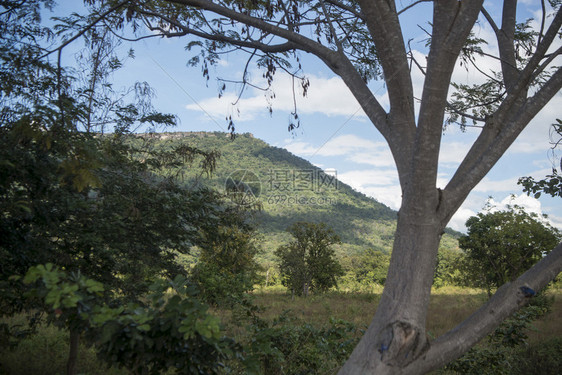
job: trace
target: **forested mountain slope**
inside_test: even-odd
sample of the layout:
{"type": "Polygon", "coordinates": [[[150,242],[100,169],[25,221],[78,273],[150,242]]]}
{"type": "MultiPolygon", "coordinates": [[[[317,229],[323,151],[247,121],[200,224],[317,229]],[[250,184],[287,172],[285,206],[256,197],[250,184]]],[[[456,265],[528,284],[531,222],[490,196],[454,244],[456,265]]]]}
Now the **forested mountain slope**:
{"type": "MultiPolygon", "coordinates": [[[[336,171],[323,171],[306,160],[296,156],[284,149],[272,146],[250,134],[238,134],[233,140],[228,133],[214,132],[176,132],[151,134],[156,140],[155,145],[159,148],[170,149],[181,144],[207,151],[215,150],[220,154],[215,170],[211,175],[197,174],[198,168],[183,168],[180,173],[188,184],[197,183],[212,187],[220,191],[229,193],[231,198],[240,204],[249,205],[259,204],[262,208],[256,219],[259,224],[259,231],[263,236],[264,260],[273,260],[273,251],[280,245],[287,242],[291,237],[284,230],[295,221],[324,222],[340,236],[342,242],[337,251],[342,255],[359,253],[368,248],[390,252],[396,223],[396,212],[383,204],[360,193],[338,180],[336,171]]],[[[451,230],[443,237],[442,246],[456,249],[458,233],[451,230]]]]}

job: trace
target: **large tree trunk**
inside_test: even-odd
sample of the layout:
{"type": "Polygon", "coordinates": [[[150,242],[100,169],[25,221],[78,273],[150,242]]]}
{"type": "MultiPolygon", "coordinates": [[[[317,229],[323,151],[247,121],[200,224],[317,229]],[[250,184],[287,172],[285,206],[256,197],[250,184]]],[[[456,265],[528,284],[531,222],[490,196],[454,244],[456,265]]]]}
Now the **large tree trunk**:
{"type": "Polygon", "coordinates": [[[384,291],[377,311],[367,331],[339,374],[400,374],[403,369],[427,350],[429,345],[425,329],[426,314],[430,296],[434,267],[440,239],[443,227],[439,221],[435,208],[422,210],[406,203],[399,212],[397,227],[392,256],[384,291]]]}
{"type": "Polygon", "coordinates": [[[339,375],[364,374],[389,375],[423,374],[441,367],[459,357],[488,334],[504,320],[528,302],[531,297],[525,293],[523,287],[529,287],[534,290],[541,290],[562,271],[562,242],[538,263],[511,283],[507,283],[497,290],[490,300],[463,322],[445,334],[432,341],[426,337],[425,325],[435,262],[443,226],[438,219],[438,214],[432,210],[419,211],[409,208],[407,204],[400,210],[392,258],[384,291],[376,313],[368,329],[346,363],[340,370],[339,375]]]}

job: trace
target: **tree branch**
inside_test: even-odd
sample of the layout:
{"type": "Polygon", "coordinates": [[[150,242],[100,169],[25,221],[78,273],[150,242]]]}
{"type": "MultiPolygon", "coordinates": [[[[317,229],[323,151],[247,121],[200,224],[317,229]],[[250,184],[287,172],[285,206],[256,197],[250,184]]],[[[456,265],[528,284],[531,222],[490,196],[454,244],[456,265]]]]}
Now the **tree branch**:
{"type": "Polygon", "coordinates": [[[326,0],[326,2],[331,4],[352,14],[357,18],[362,20],[364,21],[363,15],[360,12],[353,8],[344,4],[339,1],[333,0],[326,0]]]}
{"type": "Polygon", "coordinates": [[[530,59],[527,65],[519,74],[515,84],[506,98],[494,114],[487,119],[483,130],[472,146],[445,189],[444,194],[449,202],[443,208],[447,207],[448,212],[443,212],[443,220],[449,220],[468,194],[483,178],[527,125],[532,118],[540,109],[537,104],[548,102],[562,87],[562,67],[553,75],[534,96],[531,104],[526,97],[528,88],[532,81],[537,68],[551,45],[562,25],[562,7],[552,22],[536,52],[530,59]]]}
{"type": "Polygon", "coordinates": [[[545,61],[540,65],[534,73],[533,78],[534,79],[538,78],[538,77],[548,66],[555,58],[561,55],[562,55],[562,47],[559,47],[556,51],[550,54],[549,55],[545,61]]]}
{"type": "Polygon", "coordinates": [[[503,5],[502,18],[502,23],[501,28],[496,35],[498,43],[499,51],[504,82],[509,93],[514,86],[519,72],[516,66],[516,58],[514,42],[515,38],[517,0],[505,0],[503,5]]]}
{"type": "Polygon", "coordinates": [[[491,16],[483,6],[481,9],[481,12],[484,16],[490,25],[492,29],[496,35],[500,32],[498,27],[495,22],[491,16]]]}
{"type": "MultiPolygon", "coordinates": [[[[228,18],[234,21],[239,22],[258,29],[270,34],[284,39],[290,42],[294,43],[294,47],[313,54],[319,57],[333,69],[338,64],[339,58],[336,52],[300,34],[274,25],[262,19],[238,12],[232,9],[224,7],[211,1],[205,0],[165,0],[165,2],[194,7],[209,11],[228,18]]],[[[253,45],[248,47],[260,49],[253,45]]]]}
{"type": "Polygon", "coordinates": [[[528,287],[536,291],[540,291],[562,271],[562,243],[561,243],[534,266],[514,281],[503,285],[488,302],[459,325],[430,343],[430,348],[423,356],[408,367],[411,371],[406,371],[405,374],[424,373],[434,370],[459,357],[471,347],[493,331],[499,324],[528,302],[530,298],[522,291],[521,287],[528,287]]]}
{"type": "Polygon", "coordinates": [[[344,51],[341,41],[340,41],[333,25],[332,20],[327,9],[324,1],[320,0],[320,2],[324,15],[326,18],[328,26],[330,29],[330,33],[331,33],[338,51],[338,52],[343,53],[344,51]]]}
{"type": "Polygon", "coordinates": [[[182,30],[181,34],[179,32],[171,33],[160,27],[153,26],[147,21],[147,27],[152,31],[159,31],[162,36],[170,37],[175,37],[188,35],[192,35],[209,40],[223,42],[236,46],[260,50],[266,53],[277,53],[290,51],[296,49],[296,44],[289,42],[278,44],[268,44],[253,40],[251,41],[247,41],[233,38],[220,34],[212,34],[196,30],[186,26],[170,18],[155,12],[151,12],[143,10],[139,10],[139,13],[145,15],[153,17],[157,17],[182,30]]]}
{"type": "MultiPolygon", "coordinates": [[[[485,146],[475,143],[465,158],[465,160],[475,166],[471,169],[463,169],[463,163],[459,168],[443,192],[447,202],[444,206],[443,219],[447,223],[468,194],[484,177],[521,133],[533,118],[562,88],[562,67],[540,88],[534,96],[528,99],[505,119],[501,132],[497,132],[492,141],[485,146]],[[481,146],[486,148],[478,150],[481,146]]],[[[483,133],[492,129],[490,121],[494,121],[494,116],[487,120],[483,133]]]]}
{"type": "Polygon", "coordinates": [[[413,3],[407,6],[401,10],[397,12],[397,15],[399,15],[412,8],[417,5],[421,3],[428,2],[432,2],[432,0],[418,0],[413,3]]]}
{"type": "Polygon", "coordinates": [[[482,5],[483,0],[475,0],[471,1],[440,1],[435,3],[433,19],[433,31],[426,72],[418,121],[417,146],[413,169],[415,174],[413,184],[422,184],[435,191],[438,161],[444,115],[447,103],[447,98],[451,77],[461,50],[476,21],[482,5]],[[427,173],[428,169],[432,173],[427,173]]]}
{"type": "Polygon", "coordinates": [[[388,118],[391,134],[385,135],[397,166],[400,181],[403,189],[408,176],[411,159],[411,155],[403,151],[411,150],[414,142],[415,134],[415,120],[413,87],[409,70],[408,57],[400,24],[394,3],[381,0],[370,1],[360,0],[358,2],[370,33],[375,45],[378,57],[384,73],[390,105],[390,110],[388,118]]]}
{"type": "Polygon", "coordinates": [[[85,27],[75,35],[68,40],[63,43],[56,48],[52,50],[48,51],[43,55],[39,58],[41,59],[57,51],[61,51],[65,47],[80,37],[89,30],[106,17],[129,2],[130,1],[126,0],[117,4],[106,11],[99,16],[92,22],[85,27]]]}

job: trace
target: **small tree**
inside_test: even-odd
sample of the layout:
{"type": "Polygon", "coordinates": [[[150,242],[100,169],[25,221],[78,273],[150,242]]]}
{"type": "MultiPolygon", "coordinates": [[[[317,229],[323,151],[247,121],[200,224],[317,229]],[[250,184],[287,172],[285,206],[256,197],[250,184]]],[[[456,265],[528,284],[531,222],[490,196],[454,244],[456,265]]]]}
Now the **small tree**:
{"type": "Polygon", "coordinates": [[[335,252],[331,246],[341,242],[337,235],[323,223],[318,224],[314,223],[296,222],[286,230],[294,236],[295,240],[287,245],[279,247],[275,253],[280,259],[280,270],[283,280],[283,285],[287,286],[294,294],[307,296],[309,290],[324,292],[331,287],[337,285],[336,277],[343,275],[343,269],[335,257],[335,252]]]}
{"type": "Polygon", "coordinates": [[[260,249],[257,244],[255,227],[248,222],[247,217],[248,213],[235,207],[227,209],[219,214],[219,225],[203,234],[203,240],[200,245],[201,251],[198,261],[192,271],[192,279],[198,286],[205,301],[214,304],[232,299],[238,299],[245,293],[253,289],[254,285],[259,282],[260,277],[259,272],[261,268],[256,259],[260,249]]]}
{"type": "Polygon", "coordinates": [[[447,285],[456,285],[459,281],[461,272],[460,267],[461,260],[464,259],[462,252],[445,248],[441,248],[438,253],[433,282],[433,286],[438,288],[447,285]]]}
{"type": "Polygon", "coordinates": [[[493,289],[498,288],[505,283],[512,281],[547,254],[560,240],[560,232],[542,219],[537,214],[525,212],[521,207],[514,206],[504,211],[480,213],[476,216],[469,218],[466,224],[469,233],[459,239],[459,246],[467,253],[464,265],[466,281],[468,285],[486,288],[490,296],[493,289]]]}
{"type": "Polygon", "coordinates": [[[373,282],[382,285],[385,283],[391,256],[379,250],[369,249],[362,254],[358,258],[353,266],[353,270],[356,280],[361,283],[371,283],[373,282]]]}

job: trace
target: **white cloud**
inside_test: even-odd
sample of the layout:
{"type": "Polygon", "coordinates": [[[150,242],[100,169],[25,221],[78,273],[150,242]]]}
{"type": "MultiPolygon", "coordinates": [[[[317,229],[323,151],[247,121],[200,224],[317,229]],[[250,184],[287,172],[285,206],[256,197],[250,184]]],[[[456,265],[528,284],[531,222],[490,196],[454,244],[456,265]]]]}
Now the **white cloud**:
{"type": "Polygon", "coordinates": [[[377,142],[365,139],[353,134],[349,134],[336,137],[319,146],[314,146],[308,142],[287,140],[284,147],[289,151],[303,157],[322,156],[327,157],[344,156],[346,160],[359,164],[364,164],[382,167],[394,167],[394,161],[386,143],[384,142],[377,142]]]}
{"type": "Polygon", "coordinates": [[[485,177],[473,190],[474,192],[487,193],[491,194],[499,192],[507,193],[511,193],[515,191],[521,191],[521,186],[517,185],[518,177],[513,177],[502,180],[493,180],[489,177],[485,177]]]}
{"type": "Polygon", "coordinates": [[[214,117],[223,118],[234,114],[238,121],[248,121],[253,119],[257,116],[263,116],[268,114],[267,108],[270,104],[274,111],[294,112],[296,100],[297,111],[302,114],[314,114],[318,113],[330,116],[344,116],[365,117],[364,113],[347,87],[339,77],[324,78],[312,75],[308,76],[310,83],[306,98],[302,94],[302,89],[297,81],[294,82],[288,74],[278,74],[275,79],[271,90],[264,92],[250,87],[240,100],[236,93],[227,93],[220,98],[216,97],[199,100],[197,104],[190,104],[186,105],[187,110],[201,111],[203,109],[214,117]]]}
{"type": "Polygon", "coordinates": [[[283,147],[292,153],[301,156],[307,156],[314,155],[318,150],[319,149],[315,147],[309,143],[301,141],[289,141],[291,142],[286,142],[286,143],[283,147]]]}
{"type": "MultiPolygon", "coordinates": [[[[354,170],[338,174],[339,179],[357,189],[359,189],[370,186],[383,186],[396,185],[398,182],[398,175],[395,170],[381,169],[377,170],[373,169],[367,170],[354,170]]],[[[397,191],[400,191],[399,186],[397,191]]]]}
{"type": "Polygon", "coordinates": [[[399,209],[401,204],[401,189],[398,180],[397,172],[393,169],[372,169],[368,170],[355,170],[338,174],[338,179],[354,188],[354,189],[371,197],[395,210],[399,209]]]}
{"type": "Polygon", "coordinates": [[[466,228],[465,224],[469,217],[477,215],[475,211],[469,208],[463,206],[459,209],[451,219],[448,225],[448,227],[461,232],[466,232],[466,228]]]}
{"type": "Polygon", "coordinates": [[[534,213],[538,215],[542,215],[542,207],[540,201],[532,197],[530,197],[525,194],[518,195],[511,195],[507,196],[499,202],[495,201],[494,199],[490,199],[489,205],[492,207],[491,212],[507,210],[509,206],[518,206],[523,208],[525,212],[530,213],[534,213]]]}
{"type": "Polygon", "coordinates": [[[471,141],[463,142],[456,141],[452,142],[447,142],[444,140],[441,145],[439,160],[440,165],[451,167],[459,165],[462,161],[471,146],[471,141]]]}
{"type": "Polygon", "coordinates": [[[386,149],[386,145],[384,145],[384,149],[379,148],[370,150],[363,152],[356,152],[349,156],[347,160],[360,164],[366,164],[371,165],[377,167],[394,167],[395,163],[389,150],[386,149]]]}

